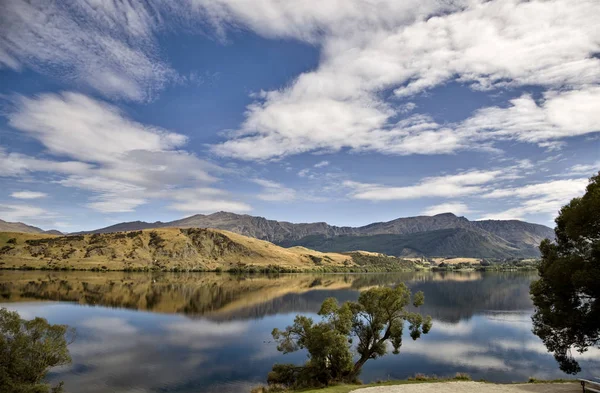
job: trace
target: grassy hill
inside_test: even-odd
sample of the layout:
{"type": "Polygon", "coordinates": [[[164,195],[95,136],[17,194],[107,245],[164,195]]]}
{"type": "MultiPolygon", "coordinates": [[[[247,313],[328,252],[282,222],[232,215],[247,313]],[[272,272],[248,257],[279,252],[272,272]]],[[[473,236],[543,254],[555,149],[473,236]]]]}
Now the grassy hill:
{"type": "Polygon", "coordinates": [[[358,271],[384,271],[414,269],[416,264],[398,258],[363,252],[341,253],[325,253],[301,247],[284,248],[265,241],[222,230],[189,228],[161,228],[148,230],[84,235],[58,236],[43,234],[11,233],[0,233],[0,268],[75,270],[138,270],[193,271],[346,271],[354,269],[358,271]]]}

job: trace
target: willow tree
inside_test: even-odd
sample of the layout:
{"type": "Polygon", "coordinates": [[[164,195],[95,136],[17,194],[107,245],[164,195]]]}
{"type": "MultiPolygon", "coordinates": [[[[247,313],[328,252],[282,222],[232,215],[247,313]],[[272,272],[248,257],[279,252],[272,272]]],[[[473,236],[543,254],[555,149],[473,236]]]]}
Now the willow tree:
{"type": "Polygon", "coordinates": [[[386,354],[389,342],[395,354],[399,354],[405,325],[407,324],[413,341],[430,331],[432,317],[424,317],[420,314],[407,309],[411,304],[415,307],[421,306],[424,301],[423,293],[419,292],[412,296],[410,291],[403,283],[394,288],[384,287],[374,288],[361,293],[357,302],[346,302],[340,306],[335,298],[329,298],[324,301],[318,314],[322,317],[320,322],[314,322],[311,318],[300,315],[296,316],[293,324],[284,330],[274,329],[272,334],[278,345],[277,350],[287,354],[304,348],[308,352],[309,360],[302,366],[276,364],[268,378],[269,384],[282,384],[293,387],[318,386],[340,381],[351,382],[356,381],[365,363],[370,359],[375,359],[386,354]]]}
{"type": "Polygon", "coordinates": [[[581,353],[593,346],[600,346],[600,173],[591,178],[584,195],[574,199],[562,208],[555,222],[556,242],[545,240],[540,245],[543,260],[538,268],[540,279],[532,284],[531,292],[535,307],[533,318],[534,333],[540,337],[546,346],[553,354],[564,372],[575,374],[581,370],[579,365],[570,352],[574,349],[581,353]]]}

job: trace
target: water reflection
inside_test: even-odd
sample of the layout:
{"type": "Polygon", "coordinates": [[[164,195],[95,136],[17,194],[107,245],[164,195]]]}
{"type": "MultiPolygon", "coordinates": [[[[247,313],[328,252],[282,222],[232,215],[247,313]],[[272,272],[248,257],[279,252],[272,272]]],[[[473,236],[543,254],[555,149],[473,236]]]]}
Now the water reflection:
{"type": "Polygon", "coordinates": [[[78,272],[51,273],[4,271],[0,273],[0,296],[4,301],[17,302],[36,300],[49,300],[78,303],[84,305],[98,305],[166,313],[180,313],[192,316],[203,316],[216,320],[245,319],[292,312],[316,313],[325,297],[334,296],[341,301],[356,300],[359,291],[381,285],[393,286],[403,281],[415,291],[422,289],[428,296],[424,310],[435,318],[447,321],[455,321],[472,316],[476,312],[489,309],[510,310],[526,309],[531,307],[528,292],[528,285],[533,275],[512,272],[492,274],[477,272],[453,273],[426,273],[365,274],[294,275],[264,276],[260,275],[242,276],[192,273],[184,274],[151,274],[112,272],[108,273],[78,272]]]}
{"type": "MultiPolygon", "coordinates": [[[[473,377],[501,381],[521,381],[531,376],[539,378],[565,377],[539,339],[530,332],[532,306],[527,288],[534,275],[519,273],[497,273],[437,274],[433,273],[304,275],[235,277],[225,274],[166,274],[59,272],[54,273],[0,271],[0,295],[8,308],[17,310],[25,317],[44,316],[54,323],[66,323],[78,329],[78,339],[71,347],[74,362],[71,367],[53,371],[52,379],[65,380],[68,392],[249,392],[249,387],[262,382],[274,362],[303,362],[305,354],[282,355],[277,352],[270,336],[273,327],[283,327],[290,323],[296,313],[315,314],[325,297],[334,296],[341,301],[357,299],[359,291],[378,285],[393,285],[404,281],[411,289],[425,291],[426,303],[422,311],[434,317],[434,329],[416,342],[406,339],[400,356],[387,356],[367,364],[362,375],[364,380],[407,377],[417,372],[447,376],[459,371],[470,373],[473,377]]],[[[580,358],[586,376],[600,375],[599,352],[591,350],[580,358]]]]}

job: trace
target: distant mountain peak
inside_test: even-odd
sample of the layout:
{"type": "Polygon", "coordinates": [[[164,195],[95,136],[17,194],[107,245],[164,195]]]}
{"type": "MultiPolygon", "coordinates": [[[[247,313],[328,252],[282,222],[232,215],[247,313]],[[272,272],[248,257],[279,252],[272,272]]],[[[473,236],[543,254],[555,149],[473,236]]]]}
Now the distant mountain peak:
{"type": "Polygon", "coordinates": [[[444,212],[446,213],[440,213],[433,216],[434,217],[453,217],[458,218],[454,213],[448,212],[444,212]]]}

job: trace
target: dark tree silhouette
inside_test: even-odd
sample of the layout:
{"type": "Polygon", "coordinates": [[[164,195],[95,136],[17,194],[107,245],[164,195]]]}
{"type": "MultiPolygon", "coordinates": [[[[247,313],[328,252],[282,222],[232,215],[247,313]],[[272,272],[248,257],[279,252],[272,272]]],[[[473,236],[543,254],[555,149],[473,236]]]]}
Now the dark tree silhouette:
{"type": "Polygon", "coordinates": [[[572,355],[572,348],[583,354],[589,347],[600,346],[600,173],[590,179],[584,196],[574,199],[562,208],[556,220],[556,243],[545,239],[541,244],[542,261],[539,267],[540,279],[531,285],[531,292],[536,309],[533,318],[533,332],[541,338],[548,349],[553,353],[561,368],[566,373],[575,374],[582,370],[572,355]]]}

